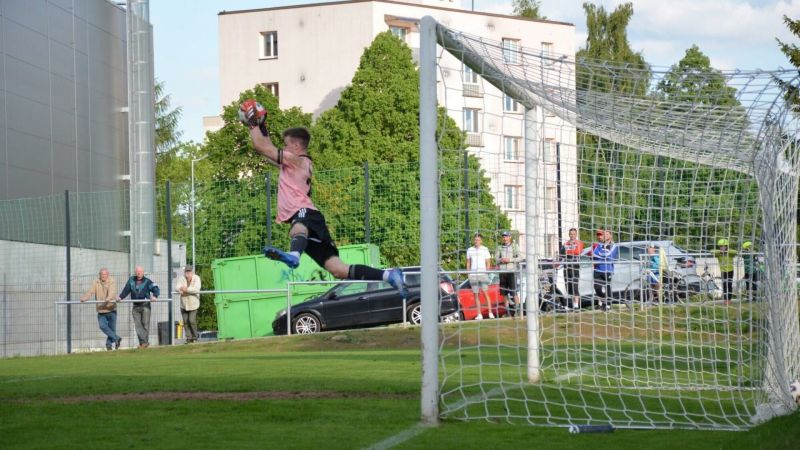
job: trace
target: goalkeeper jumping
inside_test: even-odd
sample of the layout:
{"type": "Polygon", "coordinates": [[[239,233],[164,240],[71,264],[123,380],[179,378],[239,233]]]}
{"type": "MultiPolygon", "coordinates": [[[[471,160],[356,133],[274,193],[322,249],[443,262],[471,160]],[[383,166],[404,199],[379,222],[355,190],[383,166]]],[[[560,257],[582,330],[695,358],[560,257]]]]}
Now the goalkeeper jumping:
{"type": "Polygon", "coordinates": [[[278,210],[276,222],[291,224],[289,233],[291,240],[289,253],[270,246],[264,247],[264,253],[267,258],[280,261],[293,269],[299,266],[301,256],[304,251],[318,264],[339,279],[385,281],[398,290],[403,299],[408,297],[402,271],[398,268],[383,270],[363,265],[348,265],[339,258],[339,252],[331,237],[323,215],[316,207],[310,198],[311,190],[312,161],[307,151],[311,136],[305,128],[290,128],[283,132],[284,148],[280,149],[274,146],[270,139],[266,124],[266,110],[254,100],[247,100],[240,105],[239,118],[250,130],[250,135],[256,151],[280,169],[277,199],[278,210]]]}

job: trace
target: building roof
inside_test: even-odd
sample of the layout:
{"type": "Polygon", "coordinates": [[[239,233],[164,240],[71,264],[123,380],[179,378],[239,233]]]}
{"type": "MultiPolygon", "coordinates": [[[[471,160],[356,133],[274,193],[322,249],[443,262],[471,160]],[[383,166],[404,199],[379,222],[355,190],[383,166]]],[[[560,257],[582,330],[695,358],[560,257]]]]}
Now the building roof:
{"type": "Polygon", "coordinates": [[[382,3],[421,7],[431,9],[450,11],[483,16],[496,17],[534,22],[538,22],[557,25],[574,26],[574,24],[567,22],[538,19],[533,19],[520,16],[508,15],[475,11],[457,8],[446,8],[444,7],[390,0],[341,0],[343,1],[323,2],[310,4],[294,5],[288,5],[280,7],[261,8],[255,9],[227,11],[220,11],[218,15],[224,15],[243,14],[256,12],[273,11],[291,9],[309,8],[325,6],[333,6],[347,4],[370,3],[382,3]]]}

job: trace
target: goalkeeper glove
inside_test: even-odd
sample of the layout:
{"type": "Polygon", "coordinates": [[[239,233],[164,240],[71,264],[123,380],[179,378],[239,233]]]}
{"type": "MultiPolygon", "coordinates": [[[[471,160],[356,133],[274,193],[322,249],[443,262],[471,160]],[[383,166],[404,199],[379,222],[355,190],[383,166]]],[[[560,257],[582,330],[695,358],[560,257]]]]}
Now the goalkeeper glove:
{"type": "Polygon", "coordinates": [[[249,99],[241,104],[238,112],[240,121],[245,125],[252,129],[253,128],[258,127],[264,136],[268,136],[268,130],[266,124],[266,115],[267,113],[264,107],[259,103],[252,99],[249,99]]]}

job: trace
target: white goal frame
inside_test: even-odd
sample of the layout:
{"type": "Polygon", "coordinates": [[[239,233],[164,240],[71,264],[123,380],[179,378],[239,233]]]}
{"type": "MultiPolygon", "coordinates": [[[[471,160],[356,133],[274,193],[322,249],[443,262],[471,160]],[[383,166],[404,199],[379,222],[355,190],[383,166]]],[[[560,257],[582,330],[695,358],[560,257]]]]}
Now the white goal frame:
{"type": "MultiPolygon", "coordinates": [[[[439,364],[439,322],[425,319],[438,317],[439,224],[437,122],[437,44],[477,72],[488,82],[525,107],[525,175],[526,235],[530,237],[541,236],[537,227],[540,208],[538,177],[539,153],[536,149],[538,127],[534,110],[544,105],[548,100],[505,78],[477,54],[450,39],[449,29],[427,16],[420,21],[420,181],[421,237],[422,357],[421,419],[424,424],[436,424],[439,420],[440,385],[439,364]]],[[[798,159],[794,150],[791,157],[786,158],[787,148],[773,130],[766,125],[760,154],[755,155],[753,167],[743,167],[729,154],[721,155],[725,168],[750,173],[757,179],[763,215],[767,272],[767,297],[773,299],[769,303],[766,320],[769,326],[762,386],[768,400],[758,408],[754,423],[792,412],[787,380],[800,375],[800,352],[791,346],[800,342],[800,334],[795,279],[796,247],[794,218],[794,204],[778,196],[792,187],[796,195],[798,184],[798,159]],[[776,237],[773,231],[779,229],[792,232],[776,237]]],[[[527,304],[527,379],[530,384],[537,384],[541,377],[539,303],[530,300],[527,304]]],[[[647,141],[639,140],[635,144],[619,131],[605,130],[604,138],[625,143],[646,152],[669,147],[679,159],[683,152],[694,160],[714,165],[717,155],[698,155],[671,142],[647,141]]],[[[533,238],[526,240],[526,253],[529,257],[526,267],[526,298],[534,299],[538,296],[539,264],[533,238]]],[[[564,120],[577,124],[581,120],[579,108],[570,109],[560,105],[564,120]]],[[[602,124],[588,124],[592,132],[602,129],[602,124]]]]}

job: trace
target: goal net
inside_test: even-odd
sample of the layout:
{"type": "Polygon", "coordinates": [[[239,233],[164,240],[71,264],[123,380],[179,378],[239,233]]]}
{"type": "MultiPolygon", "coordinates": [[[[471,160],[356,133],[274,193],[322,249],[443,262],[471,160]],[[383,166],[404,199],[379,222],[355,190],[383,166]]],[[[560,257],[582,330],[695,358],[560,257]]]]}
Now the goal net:
{"type": "Polygon", "coordinates": [[[796,408],[788,387],[800,374],[800,338],[796,292],[796,253],[798,169],[798,120],[790,87],[799,83],[797,71],[742,72],[624,67],[521,47],[461,33],[428,19],[423,19],[420,67],[423,303],[437,295],[426,283],[425,269],[444,267],[458,281],[463,320],[455,324],[423,324],[423,418],[504,421],[556,426],[587,424],[637,428],[743,429],[796,408]],[[485,290],[475,272],[468,274],[465,255],[479,232],[492,257],[485,290]],[[504,244],[501,231],[510,231],[523,261],[502,266],[495,249],[504,244]],[[501,272],[514,273],[519,295],[502,296],[501,272]],[[492,196],[496,208],[481,207],[480,195],[492,196]],[[572,229],[582,244],[564,246],[572,229]],[[460,242],[456,249],[428,243],[460,242]]]}

